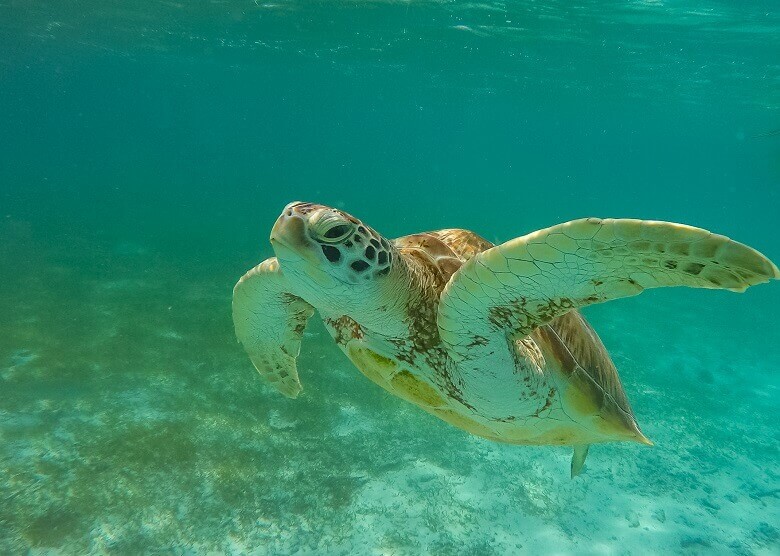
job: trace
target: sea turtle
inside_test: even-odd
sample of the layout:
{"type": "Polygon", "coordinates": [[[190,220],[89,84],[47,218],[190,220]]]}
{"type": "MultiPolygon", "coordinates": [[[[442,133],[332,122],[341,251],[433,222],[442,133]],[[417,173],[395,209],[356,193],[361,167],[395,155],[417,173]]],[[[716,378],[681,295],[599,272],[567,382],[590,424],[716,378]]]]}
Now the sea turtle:
{"type": "Polygon", "coordinates": [[[454,426],[487,439],[514,444],[574,446],[571,475],[580,473],[590,443],[627,440],[652,445],[639,429],[615,367],[598,336],[577,309],[584,306],[638,294],[648,288],[679,285],[740,291],[780,276],[777,266],[752,248],[698,228],[680,224],[629,219],[580,219],[540,230],[496,246],[469,230],[450,229],[414,234],[389,241],[367,225],[344,211],[313,203],[294,202],[286,206],[273,227],[270,238],[275,255],[249,271],[235,285],[232,312],[237,335],[259,373],[285,395],[294,399],[302,390],[295,364],[307,320],[317,310],[334,340],[361,372],[380,386],[454,426]]]}

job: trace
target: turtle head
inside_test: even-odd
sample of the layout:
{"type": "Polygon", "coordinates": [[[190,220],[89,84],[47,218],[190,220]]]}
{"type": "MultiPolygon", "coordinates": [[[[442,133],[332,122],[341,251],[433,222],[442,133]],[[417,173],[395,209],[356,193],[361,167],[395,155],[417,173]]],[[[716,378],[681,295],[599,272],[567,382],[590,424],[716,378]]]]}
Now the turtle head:
{"type": "Polygon", "coordinates": [[[378,294],[390,270],[396,253],[390,243],[371,228],[356,218],[340,210],[310,203],[294,202],[286,206],[273,227],[270,239],[283,273],[287,278],[294,293],[316,307],[334,312],[349,312],[353,308],[362,306],[373,294],[378,294]]]}

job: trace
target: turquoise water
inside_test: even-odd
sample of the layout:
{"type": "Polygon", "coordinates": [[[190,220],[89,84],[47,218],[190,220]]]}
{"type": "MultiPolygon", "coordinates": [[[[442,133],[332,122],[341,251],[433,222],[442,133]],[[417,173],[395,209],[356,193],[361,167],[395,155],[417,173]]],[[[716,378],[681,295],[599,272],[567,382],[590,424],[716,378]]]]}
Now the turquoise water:
{"type": "Polygon", "coordinates": [[[780,550],[778,387],[780,286],[773,282],[742,294],[668,288],[584,310],[613,356],[641,427],[656,447],[623,443],[593,446],[583,476],[569,479],[570,448],[502,446],[461,432],[384,392],[353,369],[317,321],[307,329],[299,365],[304,392],[297,400],[285,399],[260,380],[233,335],[230,313],[231,287],[245,270],[272,254],[267,233],[286,202],[299,199],[345,208],[390,238],[428,229],[465,226],[496,242],[583,216],[652,218],[690,223],[730,236],[780,261],[780,64],[780,13],[775,2],[700,1],[328,2],[229,0],[199,3],[0,0],[0,534],[0,554],[48,553],[415,554],[593,554],[686,553],[777,554],[780,550]]]}

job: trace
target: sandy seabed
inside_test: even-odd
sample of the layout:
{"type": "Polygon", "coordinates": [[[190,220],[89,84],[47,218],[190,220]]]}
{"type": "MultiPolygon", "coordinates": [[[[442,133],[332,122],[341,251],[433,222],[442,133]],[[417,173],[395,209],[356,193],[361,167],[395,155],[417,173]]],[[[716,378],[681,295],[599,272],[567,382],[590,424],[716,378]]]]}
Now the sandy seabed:
{"type": "Polygon", "coordinates": [[[235,554],[595,554],[684,553],[777,554],[780,550],[780,484],[778,465],[778,378],[780,334],[769,309],[778,297],[767,285],[741,296],[720,292],[658,291],[585,311],[614,357],[641,427],[657,445],[619,444],[593,446],[583,476],[569,479],[570,448],[507,446],[472,437],[385,393],[353,369],[317,322],[308,329],[299,366],[304,392],[297,400],[284,399],[259,379],[233,337],[229,313],[231,284],[244,268],[220,265],[191,272],[144,249],[107,253],[112,265],[87,264],[62,256],[15,266],[0,300],[3,317],[0,339],[0,553],[202,553],[213,551],[235,554]]]}

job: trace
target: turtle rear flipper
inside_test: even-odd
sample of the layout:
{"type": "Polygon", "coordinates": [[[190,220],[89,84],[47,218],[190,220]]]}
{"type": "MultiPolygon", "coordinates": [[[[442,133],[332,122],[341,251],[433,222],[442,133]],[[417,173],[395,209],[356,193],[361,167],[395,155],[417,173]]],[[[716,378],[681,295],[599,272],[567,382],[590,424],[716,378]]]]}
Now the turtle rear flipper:
{"type": "Polygon", "coordinates": [[[299,354],[302,336],[308,319],[314,312],[314,308],[302,299],[290,293],[287,283],[275,257],[266,260],[246,273],[233,288],[233,318],[236,334],[258,372],[287,397],[295,398],[302,389],[296,367],[296,359],[299,354]]]}

